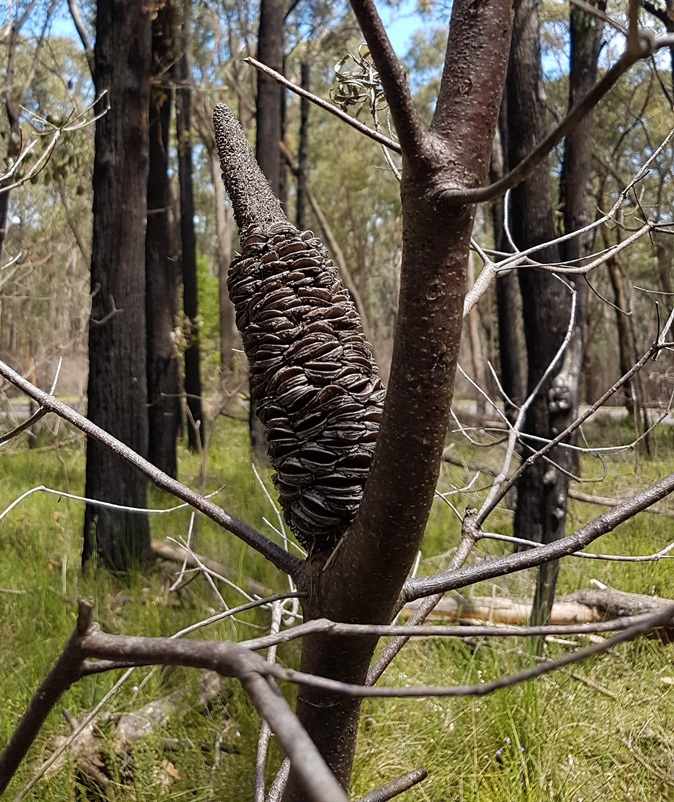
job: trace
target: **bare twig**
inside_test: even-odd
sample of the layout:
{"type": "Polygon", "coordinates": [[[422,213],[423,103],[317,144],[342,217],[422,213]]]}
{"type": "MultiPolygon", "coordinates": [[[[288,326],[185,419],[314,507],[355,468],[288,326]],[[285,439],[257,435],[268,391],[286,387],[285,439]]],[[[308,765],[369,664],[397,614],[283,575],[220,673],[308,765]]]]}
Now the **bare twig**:
{"type": "Polygon", "coordinates": [[[214,503],[169,476],[154,466],[127,446],[68,406],[34,386],[9,367],[6,363],[0,361],[0,374],[11,383],[46,409],[57,414],[91,437],[109,448],[119,456],[135,467],[158,487],[181,499],[238,537],[261,554],[275,566],[291,576],[296,577],[302,564],[301,560],[291,555],[251,527],[235,518],[214,503]]]}
{"type": "Polygon", "coordinates": [[[296,85],[274,70],[251,57],[246,57],[243,61],[249,64],[259,71],[268,75],[284,87],[309,100],[320,108],[332,114],[361,133],[382,145],[400,154],[401,150],[400,144],[359,122],[333,104],[296,85]]]}
{"type": "Polygon", "coordinates": [[[584,548],[597,538],[611,531],[640,512],[668,495],[674,491],[674,472],[656,482],[638,494],[594,519],[574,533],[551,543],[538,546],[529,550],[486,561],[474,566],[452,572],[448,571],[434,576],[408,580],[403,589],[401,601],[405,602],[444,591],[462,588],[475,583],[534,567],[571,554],[584,548]]]}
{"type": "Polygon", "coordinates": [[[405,792],[423,780],[428,776],[428,772],[424,768],[419,768],[411,771],[375,789],[359,799],[357,802],[386,802],[405,792]]]}

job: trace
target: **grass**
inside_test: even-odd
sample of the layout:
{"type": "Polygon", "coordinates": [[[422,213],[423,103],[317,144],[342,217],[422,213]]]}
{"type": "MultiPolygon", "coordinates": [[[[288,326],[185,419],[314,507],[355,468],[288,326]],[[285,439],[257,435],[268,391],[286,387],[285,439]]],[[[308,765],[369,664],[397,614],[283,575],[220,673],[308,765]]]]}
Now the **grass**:
{"type": "MultiPolygon", "coordinates": [[[[429,778],[403,797],[411,802],[511,802],[674,799],[674,699],[672,650],[647,640],[621,646],[607,656],[527,684],[479,699],[371,700],[364,705],[354,777],[354,797],[419,765],[429,770],[429,778]]],[[[96,618],[108,632],[165,636],[220,609],[218,599],[200,578],[176,594],[168,592],[176,568],[160,564],[147,575],[121,579],[93,569],[82,574],[79,563],[83,509],[80,503],[36,493],[13,510],[0,525],[0,743],[4,743],[74,625],[74,600],[80,595],[94,598],[96,618]]],[[[186,684],[193,689],[189,709],[137,744],[127,766],[113,755],[109,721],[101,719],[100,734],[107,766],[116,782],[114,797],[140,800],[250,800],[259,720],[236,684],[228,684],[224,696],[204,712],[197,700],[198,676],[185,670],[139,669],[107,709],[113,714],[135,709],[186,684]],[[179,750],[166,751],[165,738],[178,739],[179,750]],[[221,735],[224,748],[216,759],[213,746],[221,735]]],[[[458,640],[412,643],[385,677],[389,684],[448,684],[484,681],[531,664],[526,644],[506,639],[467,644],[458,640]]],[[[205,488],[224,487],[215,499],[236,516],[269,533],[262,517],[274,516],[250,468],[244,425],[224,420],[217,425],[209,452],[205,488]]],[[[41,484],[81,494],[84,482],[83,448],[81,443],[38,453],[21,446],[0,461],[0,510],[28,488],[41,484]]],[[[559,593],[587,586],[592,577],[623,590],[674,597],[674,576],[669,562],[633,564],[568,559],[561,568],[559,593]]],[[[267,563],[204,519],[199,522],[198,550],[225,564],[238,584],[251,578],[274,590],[283,590],[285,581],[267,563]]],[[[630,451],[612,456],[606,483],[583,491],[624,496],[672,470],[672,431],[659,435],[654,459],[636,458],[630,451]]],[[[644,515],[593,544],[592,551],[643,554],[655,551],[673,539],[671,518],[644,515]]],[[[53,749],[53,739],[70,731],[59,709],[54,711],[7,794],[11,800],[53,749]]],[[[37,785],[29,799],[59,802],[80,799],[81,777],[67,760],[37,785]]],[[[444,553],[457,543],[458,521],[445,504],[433,507],[423,557],[444,553]]],[[[77,684],[62,699],[63,706],[76,718],[93,706],[113,684],[117,676],[102,675],[77,684]]],[[[253,626],[269,626],[267,613],[252,612],[199,633],[196,637],[231,639],[249,637],[253,626]]],[[[533,572],[469,590],[478,594],[530,594],[533,572]]],[[[187,533],[188,512],[153,518],[153,537],[180,537],[187,533]]],[[[591,429],[588,436],[601,444],[629,441],[629,429],[613,422],[591,429]]],[[[468,449],[457,440],[454,453],[491,467],[498,465],[498,448],[468,449]]],[[[181,453],[181,480],[198,487],[198,458],[181,453]]],[[[599,513],[600,508],[572,503],[569,529],[599,513]]],[[[466,472],[445,466],[442,477],[443,488],[466,485],[466,472]]],[[[296,666],[300,652],[296,644],[280,649],[279,660],[296,666]]],[[[503,553],[505,544],[482,542],[477,557],[503,553]]],[[[512,530],[509,515],[498,513],[491,527],[506,534],[512,530]]],[[[150,506],[172,506],[172,500],[153,491],[150,506]]],[[[460,493],[453,499],[460,510],[477,497],[460,493]]],[[[602,467],[590,460],[582,466],[586,477],[598,473],[602,467]]],[[[422,560],[421,571],[430,573],[443,564],[422,560]]],[[[240,602],[234,590],[222,590],[229,604],[240,602]]],[[[554,643],[548,647],[552,655],[567,649],[554,643]]]]}

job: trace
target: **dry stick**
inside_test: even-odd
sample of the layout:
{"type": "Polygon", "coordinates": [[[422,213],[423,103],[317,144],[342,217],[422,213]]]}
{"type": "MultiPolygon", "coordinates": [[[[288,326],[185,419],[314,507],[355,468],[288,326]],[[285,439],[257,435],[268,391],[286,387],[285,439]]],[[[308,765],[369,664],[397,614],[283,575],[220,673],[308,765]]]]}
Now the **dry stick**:
{"type": "Polygon", "coordinates": [[[259,71],[268,75],[281,85],[302,97],[306,98],[322,109],[327,111],[368,137],[380,144],[401,154],[401,147],[399,143],[373,130],[351,117],[336,106],[291,82],[279,73],[250,56],[242,60],[259,71]]]}
{"type": "MultiPolygon", "coordinates": [[[[463,566],[480,534],[479,529],[476,525],[476,510],[468,507],[462,522],[460,541],[456,551],[450,563],[448,570],[457,570],[463,566]]],[[[409,640],[409,635],[401,634],[396,637],[386,646],[368,672],[366,680],[366,685],[374,685],[396,656],[409,640]]],[[[412,626],[422,624],[442,598],[445,593],[438,593],[423,600],[420,605],[408,619],[408,625],[412,626]]]]}
{"type": "Polygon", "coordinates": [[[444,591],[462,588],[472,584],[538,566],[544,563],[567,556],[584,548],[599,537],[610,532],[619,525],[674,491],[674,473],[671,473],[630,499],[602,514],[570,535],[553,542],[526,551],[492,559],[471,567],[407,581],[401,594],[401,603],[444,591]]]}
{"type": "Polygon", "coordinates": [[[662,349],[665,345],[655,341],[635,364],[604,393],[592,406],[578,417],[566,428],[539,450],[530,455],[527,459],[523,461],[518,469],[500,488],[488,504],[486,504],[478,517],[478,524],[481,525],[496,506],[505,496],[525,470],[539,458],[543,456],[579,427],[600,408],[604,405],[608,399],[662,349]]]}
{"type": "MultiPolygon", "coordinates": [[[[108,702],[113,697],[135,670],[136,664],[129,668],[128,663],[112,660],[93,663],[84,662],[81,667],[81,677],[121,668],[128,668],[113,686],[84,718],[79,725],[43,763],[31,779],[18,795],[14,798],[13,802],[21,802],[51,766],[85,728],[89,725],[108,702]]],[[[215,615],[205,620],[176,632],[171,638],[179,638],[191,633],[197,629],[222,620],[240,612],[285,598],[290,594],[277,594],[268,598],[254,601],[215,615]]]]}
{"type": "Polygon", "coordinates": [[[428,772],[422,768],[418,768],[407,773],[398,778],[383,785],[360,798],[357,802],[386,802],[403,793],[422,781],[428,776],[428,772]]]}
{"type": "Polygon", "coordinates": [[[327,692],[338,693],[360,698],[423,698],[428,697],[451,698],[474,696],[482,697],[504,688],[513,686],[552,672],[560,668],[609,651],[619,644],[628,642],[640,636],[670,624],[674,619],[674,606],[669,606],[662,611],[645,616],[641,623],[606,640],[568,654],[554,660],[548,660],[517,673],[503,676],[489,682],[462,686],[433,686],[413,688],[405,687],[371,687],[341,682],[286,669],[282,669],[278,666],[270,667],[270,671],[276,678],[321,689],[327,692]]]}
{"type": "Polygon", "coordinates": [[[304,786],[310,798],[316,802],[348,802],[348,797],[345,791],[328,768],[313,742],[279,691],[265,678],[253,671],[241,677],[241,684],[262,717],[266,720],[292,765],[294,771],[304,786]]]}
{"type": "Polygon", "coordinates": [[[71,408],[36,387],[18,374],[5,363],[0,360],[0,375],[48,410],[55,413],[75,426],[89,436],[106,446],[123,459],[136,468],[157,486],[189,504],[260,553],[277,568],[296,579],[303,561],[289,554],[256,530],[232,516],[220,507],[164,473],[130,448],[71,408]]]}
{"type": "Polygon", "coordinates": [[[286,786],[290,771],[290,760],[285,757],[270,787],[269,793],[265,802],[282,802],[283,794],[286,786]]]}
{"type": "Polygon", "coordinates": [[[66,643],[58,659],[39,687],[0,757],[0,796],[4,793],[10,780],[31,746],[49,713],[63,692],[67,690],[80,676],[80,670],[84,657],[80,647],[81,639],[90,628],[92,605],[81,602],[79,609],[76,628],[66,643]]]}
{"type": "Polygon", "coordinates": [[[360,636],[395,637],[402,635],[410,638],[459,637],[540,637],[566,635],[587,635],[608,632],[621,631],[643,623],[652,611],[631,616],[622,616],[611,620],[557,625],[550,624],[537,626],[492,624],[458,625],[393,625],[351,624],[336,622],[326,619],[316,619],[284,631],[274,636],[268,635],[242,642],[239,645],[252,651],[259,651],[269,647],[317,634],[325,634],[348,637],[360,636]]]}

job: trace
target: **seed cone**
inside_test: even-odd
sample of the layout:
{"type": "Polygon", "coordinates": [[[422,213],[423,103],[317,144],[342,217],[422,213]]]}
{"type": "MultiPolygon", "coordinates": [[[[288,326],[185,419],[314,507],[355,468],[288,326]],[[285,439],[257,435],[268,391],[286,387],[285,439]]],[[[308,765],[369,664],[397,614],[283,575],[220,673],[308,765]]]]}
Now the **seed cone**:
{"type": "Polygon", "coordinates": [[[270,459],[276,472],[274,479],[284,517],[300,542],[310,550],[321,551],[331,549],[356,515],[373,455],[385,393],[370,345],[366,342],[358,313],[322,243],[310,232],[301,232],[288,222],[263,178],[241,131],[227,107],[218,105],[213,115],[225,185],[231,197],[240,231],[241,253],[231,262],[228,285],[251,374],[251,391],[257,403],[257,414],[264,425],[270,459]],[[255,197],[251,198],[244,187],[248,180],[255,197]]]}

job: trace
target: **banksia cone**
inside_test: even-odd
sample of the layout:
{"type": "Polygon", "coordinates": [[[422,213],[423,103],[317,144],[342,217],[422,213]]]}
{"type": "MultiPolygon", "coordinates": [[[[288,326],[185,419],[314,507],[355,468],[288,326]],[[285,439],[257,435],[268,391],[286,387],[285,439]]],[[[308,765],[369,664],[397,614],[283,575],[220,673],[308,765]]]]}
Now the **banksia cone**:
{"type": "Polygon", "coordinates": [[[251,390],[265,431],[271,463],[276,471],[274,480],[285,519],[301,543],[311,551],[331,550],[353,519],[361,499],[373,454],[385,394],[371,348],[364,337],[359,315],[322,243],[310,232],[299,232],[286,218],[258,166],[236,119],[225,105],[216,106],[213,119],[225,186],[230,196],[240,234],[241,252],[231,263],[228,284],[251,373],[251,390]]]}

